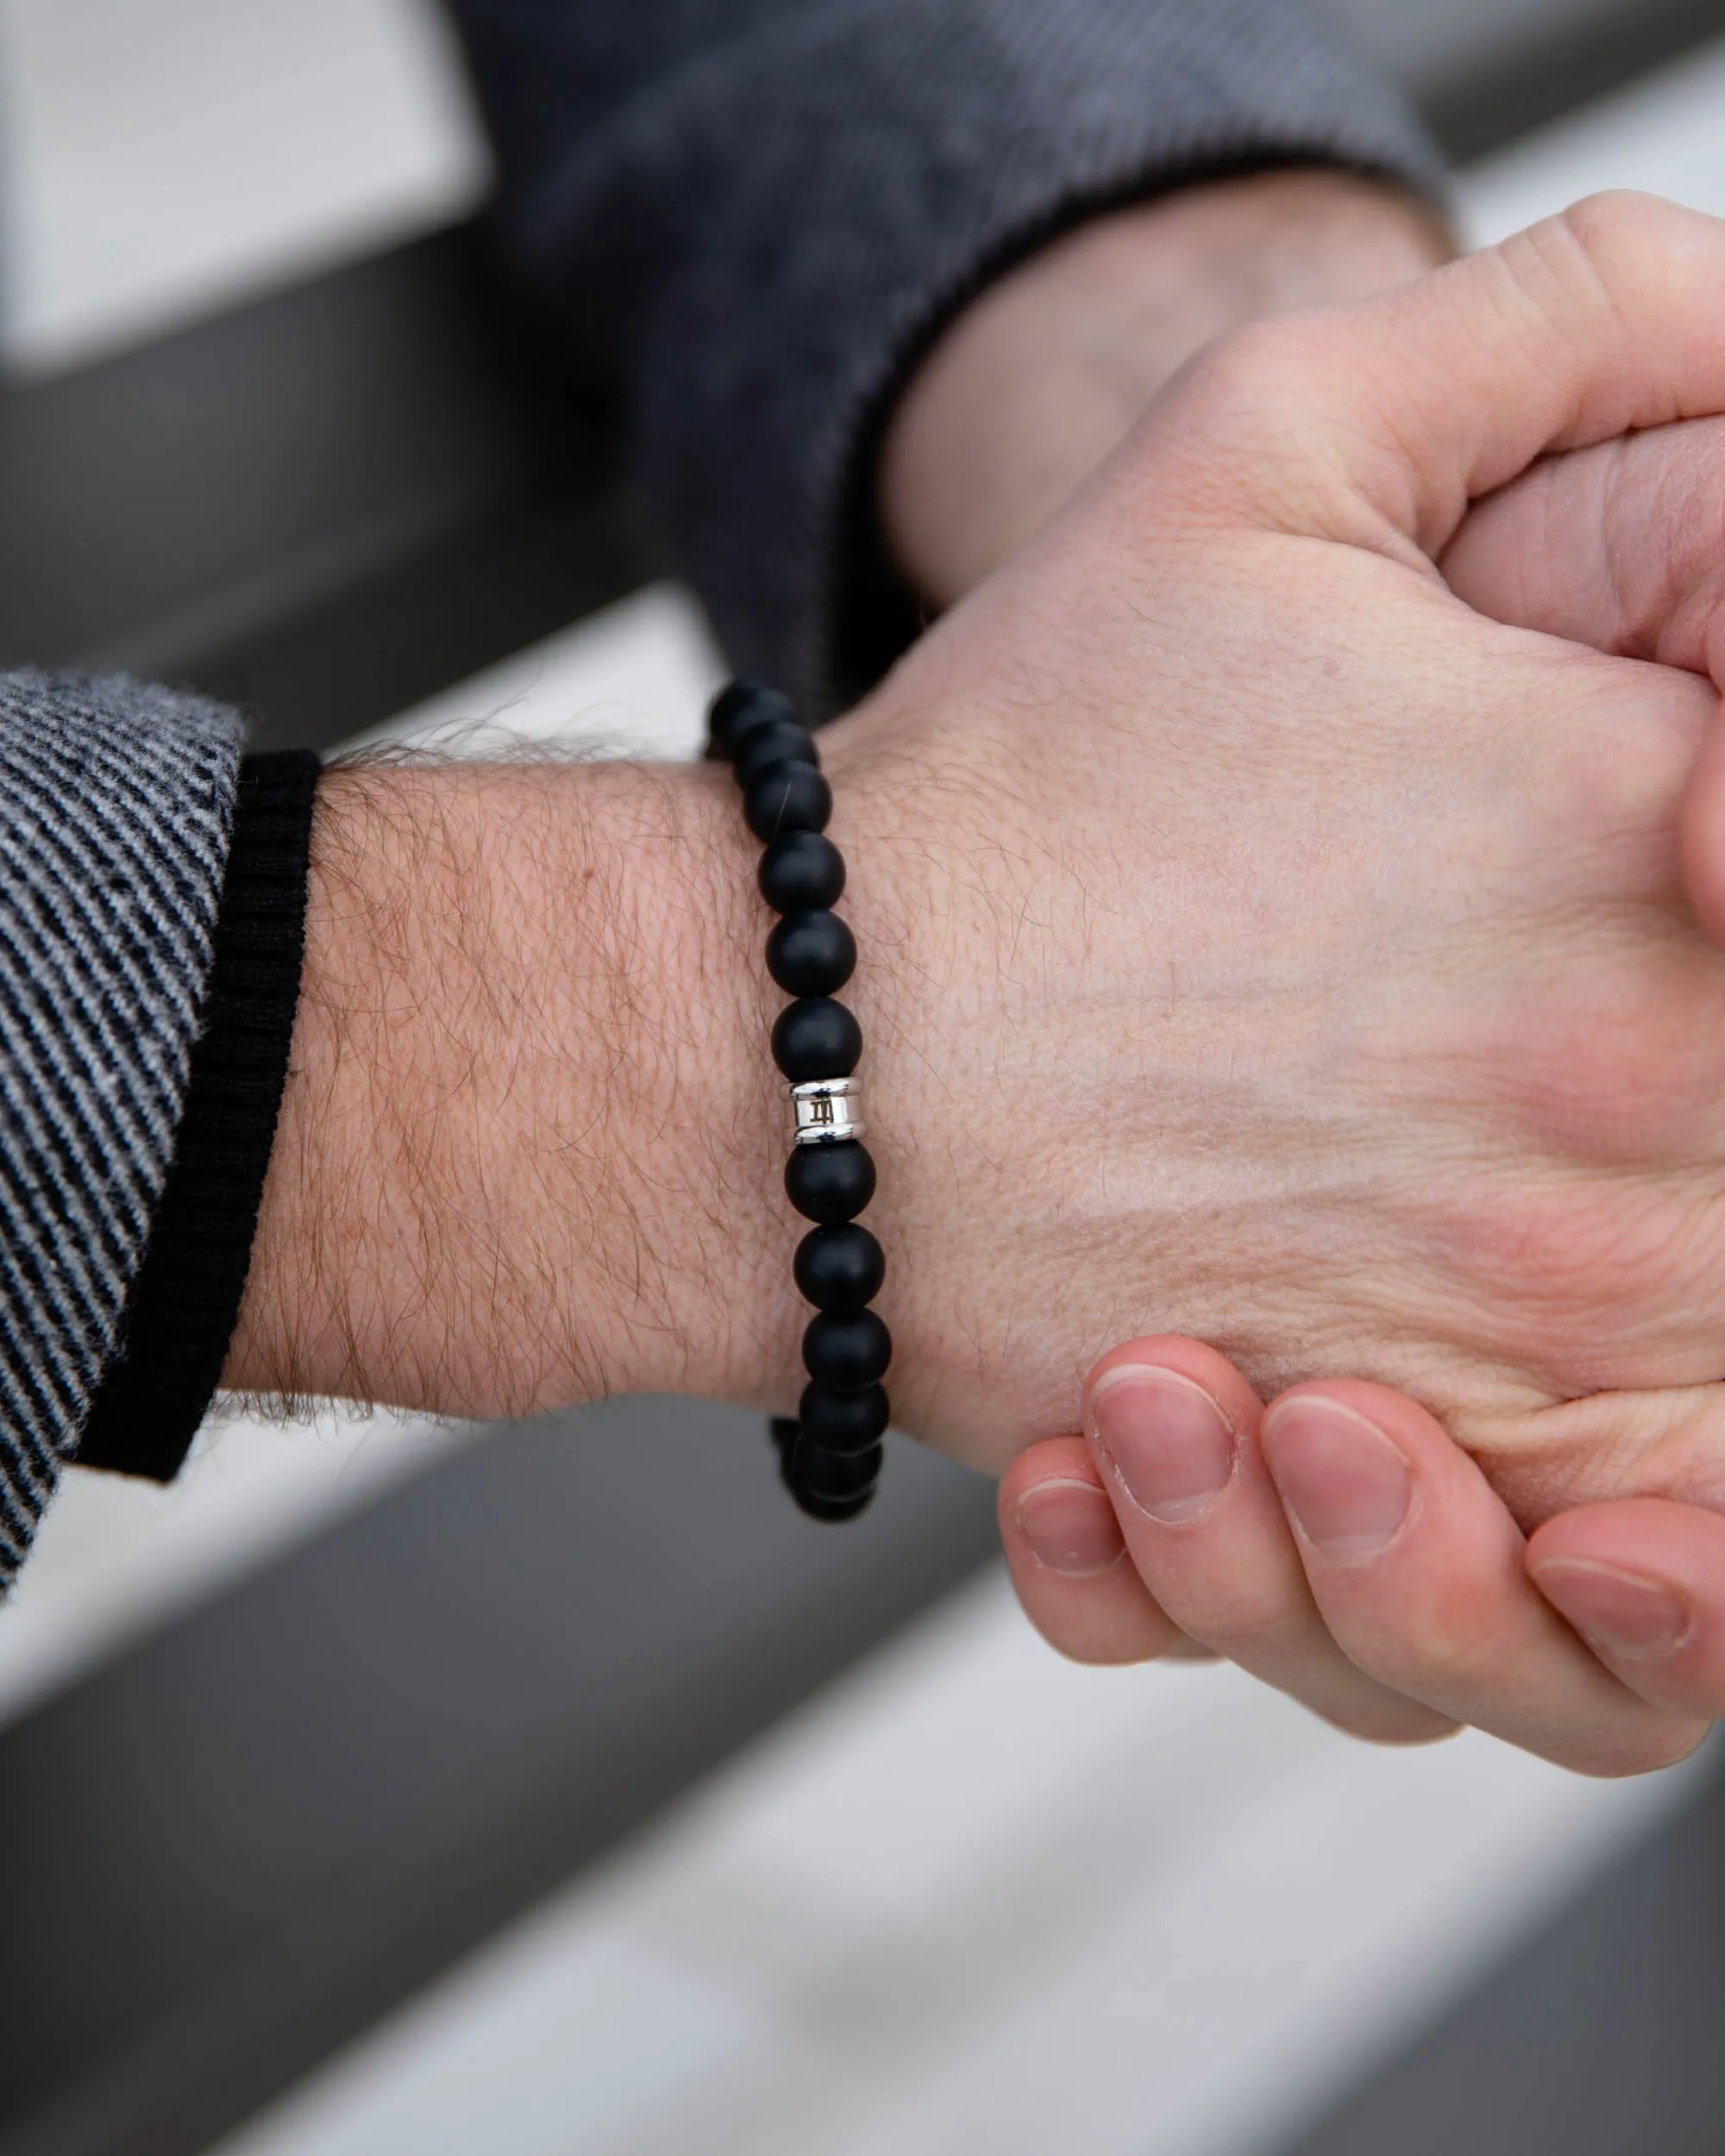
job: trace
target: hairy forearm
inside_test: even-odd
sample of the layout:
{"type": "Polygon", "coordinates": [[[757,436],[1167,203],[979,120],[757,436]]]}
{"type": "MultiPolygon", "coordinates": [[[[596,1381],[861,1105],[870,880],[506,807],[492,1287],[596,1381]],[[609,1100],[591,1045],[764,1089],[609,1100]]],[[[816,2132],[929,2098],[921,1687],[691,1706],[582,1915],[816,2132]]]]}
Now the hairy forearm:
{"type": "MultiPolygon", "coordinates": [[[[227,1384],[246,1391],[358,1396],[455,1413],[514,1413],[626,1389],[672,1388],[788,1407],[800,1383],[788,1259],[797,1235],[781,1193],[783,1094],[766,1047],[775,999],[759,959],[764,924],[732,789],[712,768],[461,765],[337,769],[323,782],[315,833],[306,968],[289,1083],[227,1384]]],[[[1004,280],[956,326],[911,389],[887,448],[888,529],[940,602],[972,583],[1047,517],[1196,344],[1250,315],[1406,275],[1443,246],[1426,213],[1363,183],[1311,173],[1220,186],[1096,222],[1004,280]]],[[[866,950],[900,953],[892,850],[927,812],[913,772],[907,812],[839,786],[842,818],[862,815],[862,880],[846,897],[866,950]]],[[[898,1396],[913,1406],[939,1384],[889,1286],[888,1313],[901,1338],[898,1396]]],[[[915,1125],[893,1109],[893,1066],[881,1070],[887,1137],[915,1125]]],[[[875,996],[870,1040],[894,1037],[875,996]]]]}
{"type": "Polygon", "coordinates": [[[904,393],[882,447],[879,511],[888,548],[915,588],[935,606],[950,605],[1039,529],[1114,447],[1175,372],[1198,349],[1221,334],[1268,316],[1364,296],[1417,275],[1454,252],[1448,235],[1430,209],[1384,186],[1339,173],[1295,170],[1208,185],[1088,222],[990,285],[941,338],[904,393]]]}
{"type": "Polygon", "coordinates": [[[354,1396],[458,1413],[513,1414],[628,1388],[781,1399],[794,1385],[796,1325],[777,1176],[783,1106],[766,1047],[770,1013],[742,824],[718,772],[665,766],[467,766],[336,769],[322,783],[315,830],[305,971],[288,1085],[243,1308],[223,1382],[243,1391],[354,1396]]]}

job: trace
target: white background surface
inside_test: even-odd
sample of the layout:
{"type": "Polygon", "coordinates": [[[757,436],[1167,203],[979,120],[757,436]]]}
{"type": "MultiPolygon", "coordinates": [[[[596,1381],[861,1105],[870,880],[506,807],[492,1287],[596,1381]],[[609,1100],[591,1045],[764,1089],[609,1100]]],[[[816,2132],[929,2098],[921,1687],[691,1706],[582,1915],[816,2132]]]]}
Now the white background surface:
{"type": "Polygon", "coordinates": [[[6,350],[14,365],[47,369],[159,332],[167,324],[404,234],[442,223],[478,202],[488,180],[488,160],[438,11],[421,0],[0,0],[0,77],[6,101],[0,134],[6,350]]]}
{"type": "Polygon", "coordinates": [[[1000,1579],[988,1577],[713,1780],[640,1846],[550,1903],[223,2147],[221,2156],[1233,2156],[1294,2125],[1385,2042],[1677,1798],[1682,1781],[1585,1784],[1472,1735],[1432,1752],[1369,1752],[1230,1671],[1083,1672],[1059,1662],[1029,1633],[1000,1579]]]}
{"type": "MultiPolygon", "coordinates": [[[[693,1796],[669,1822],[499,1940],[225,2146],[222,2156],[462,2156],[494,2149],[512,2156],[1229,2156],[1284,2127],[1678,1793],[1678,1780],[1610,1788],[1578,1783],[1475,1738],[1429,1754],[1370,1753],[1226,1673],[1079,1673],[1044,1653],[992,1580],[968,1591],[693,1796]]],[[[414,0],[0,0],[7,350],[19,365],[56,367],[455,214],[483,186],[484,161],[440,31],[414,0]]],[[[170,1492],[75,1477],[0,1628],[0,1714],[72,1674],[135,1631],[457,1437],[384,1420],[294,1431],[233,1423],[208,1435],[191,1473],[170,1492]]],[[[480,745],[506,732],[662,755],[690,753],[717,661],[687,600],[658,590],[440,699],[406,724],[480,745]]],[[[1469,229],[1490,237],[1602,184],[1637,184],[1725,211],[1725,49],[1497,160],[1463,190],[1469,229]]]]}

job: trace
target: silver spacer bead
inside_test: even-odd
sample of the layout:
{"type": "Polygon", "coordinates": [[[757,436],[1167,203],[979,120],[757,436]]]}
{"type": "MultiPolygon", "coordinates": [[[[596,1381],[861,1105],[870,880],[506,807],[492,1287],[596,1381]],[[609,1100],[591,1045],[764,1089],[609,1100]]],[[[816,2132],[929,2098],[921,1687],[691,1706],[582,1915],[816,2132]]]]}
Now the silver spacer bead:
{"type": "Polygon", "coordinates": [[[794,1115],[793,1140],[796,1145],[811,1145],[860,1138],[866,1128],[860,1116],[862,1081],[855,1076],[826,1081],[804,1082],[792,1087],[790,1095],[794,1115]]]}

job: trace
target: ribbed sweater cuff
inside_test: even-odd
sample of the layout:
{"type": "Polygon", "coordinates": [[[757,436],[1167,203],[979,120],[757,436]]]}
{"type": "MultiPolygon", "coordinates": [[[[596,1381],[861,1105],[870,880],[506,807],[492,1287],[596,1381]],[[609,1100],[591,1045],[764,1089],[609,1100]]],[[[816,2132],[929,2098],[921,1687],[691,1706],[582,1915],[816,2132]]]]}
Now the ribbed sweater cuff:
{"type": "Polygon", "coordinates": [[[248,755],[241,765],[233,830],[201,1033],[192,1050],[189,1086],[172,1166],[125,1311],[121,1348],[105,1372],[77,1455],[78,1463],[166,1482],[176,1475],[215,1393],[239,1312],[288,1064],[303,958],[312,807],[320,762],[310,750],[248,755]]]}

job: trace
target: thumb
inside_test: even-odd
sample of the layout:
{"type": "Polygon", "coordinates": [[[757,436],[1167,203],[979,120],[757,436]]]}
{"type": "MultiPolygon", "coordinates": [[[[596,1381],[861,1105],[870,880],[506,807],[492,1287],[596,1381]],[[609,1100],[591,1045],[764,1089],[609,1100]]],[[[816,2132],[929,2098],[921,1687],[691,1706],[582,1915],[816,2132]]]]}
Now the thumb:
{"type": "Polygon", "coordinates": [[[1593,197],[1519,235],[1360,305],[1267,323],[1244,332],[1191,376],[1181,393],[1197,405],[1179,430],[1196,500],[1292,531],[1434,561],[1456,534],[1471,503],[1514,480],[1540,457],[1686,418],[1725,413],[1725,222],[1642,195],[1615,194],[1593,197]],[[1237,451],[1220,474],[1213,452],[1219,426],[1237,451]]]}
{"type": "Polygon", "coordinates": [[[1709,417],[1634,434],[1541,463],[1477,505],[1466,518],[1440,564],[1452,589],[1476,611],[1501,623],[1556,636],[1608,654],[1665,664],[1703,675],[1725,657],[1725,420],[1709,417]]]}
{"type": "MultiPolygon", "coordinates": [[[[1457,594],[1484,615],[1624,656],[1659,662],[1709,677],[1725,693],[1725,419],[1700,419],[1630,436],[1539,465],[1472,511],[1442,559],[1443,573],[1457,594]]],[[[1713,942],[1725,946],[1725,728],[1716,718],[1701,743],[1684,793],[1678,825],[1684,874],[1691,905],[1713,942]]]]}

